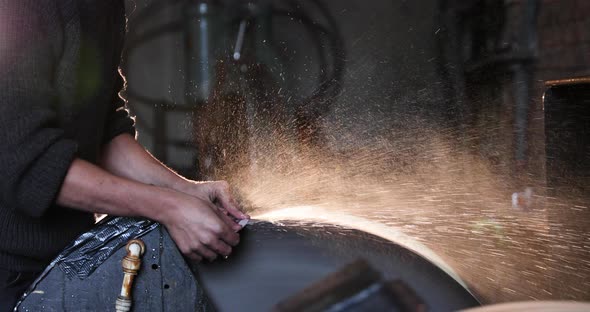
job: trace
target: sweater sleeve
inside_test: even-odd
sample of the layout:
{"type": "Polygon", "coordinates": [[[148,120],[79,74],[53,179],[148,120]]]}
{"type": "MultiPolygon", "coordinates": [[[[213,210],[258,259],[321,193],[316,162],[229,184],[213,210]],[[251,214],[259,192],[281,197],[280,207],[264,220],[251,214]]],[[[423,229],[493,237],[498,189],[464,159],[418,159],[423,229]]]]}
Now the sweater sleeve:
{"type": "Polygon", "coordinates": [[[125,133],[135,136],[135,121],[127,108],[127,102],[124,96],[124,94],[126,87],[126,82],[121,71],[115,73],[116,83],[114,92],[111,98],[111,109],[105,125],[104,138],[105,138],[104,143],[108,142],[118,135],[125,133]]]}
{"type": "Polygon", "coordinates": [[[63,32],[57,10],[53,1],[43,0],[0,0],[0,185],[0,209],[12,209],[33,217],[41,217],[53,204],[77,150],[76,142],[64,138],[64,131],[58,126],[54,102],[57,97],[53,84],[55,66],[60,55],[63,32]]]}

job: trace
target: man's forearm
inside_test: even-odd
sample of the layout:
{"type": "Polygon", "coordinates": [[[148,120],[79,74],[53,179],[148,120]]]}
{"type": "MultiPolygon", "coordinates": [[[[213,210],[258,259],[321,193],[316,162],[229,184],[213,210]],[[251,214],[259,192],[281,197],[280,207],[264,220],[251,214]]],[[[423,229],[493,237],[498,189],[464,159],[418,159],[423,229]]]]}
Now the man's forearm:
{"type": "Polygon", "coordinates": [[[174,191],[145,184],[114,175],[84,160],[75,159],[71,165],[58,195],[57,203],[63,206],[85,211],[123,216],[140,216],[159,221],[163,220],[167,209],[172,206],[165,202],[169,197],[166,193],[174,191]]]}
{"type": "Polygon", "coordinates": [[[217,204],[235,218],[241,219],[250,218],[239,207],[237,203],[232,197],[229,185],[224,181],[220,181],[198,182],[186,179],[167,167],[156,159],[150,154],[131,136],[127,134],[123,134],[116,137],[104,147],[100,163],[101,167],[117,176],[147,184],[158,186],[210,201],[215,198],[217,204]]]}
{"type": "Polygon", "coordinates": [[[133,137],[128,134],[123,134],[116,137],[104,146],[100,164],[102,168],[118,176],[144,183],[178,190],[182,189],[183,184],[189,181],[177,174],[159,161],[146,151],[133,137]]]}
{"type": "Polygon", "coordinates": [[[216,203],[218,203],[236,218],[248,218],[235,205],[225,182],[211,182],[195,183],[180,177],[153,158],[129,136],[120,136],[107,147],[113,151],[104,155],[101,168],[84,160],[75,159],[70,166],[57,198],[57,204],[79,210],[122,216],[141,216],[160,222],[165,226],[183,254],[197,262],[203,258],[213,260],[219,255],[228,256],[231,252],[231,247],[238,243],[241,226],[224,213],[216,203]]]}

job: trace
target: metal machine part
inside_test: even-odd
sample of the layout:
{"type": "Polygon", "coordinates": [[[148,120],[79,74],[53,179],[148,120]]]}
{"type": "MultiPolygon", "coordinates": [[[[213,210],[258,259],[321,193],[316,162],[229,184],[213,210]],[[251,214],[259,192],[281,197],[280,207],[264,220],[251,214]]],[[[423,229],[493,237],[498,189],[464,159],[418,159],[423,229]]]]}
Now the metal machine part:
{"type": "MultiPolygon", "coordinates": [[[[587,268],[590,255],[590,249],[575,246],[586,246],[590,238],[590,210],[586,209],[590,200],[590,104],[590,76],[577,78],[551,81],[546,82],[547,89],[543,97],[543,101],[545,117],[545,147],[546,159],[547,199],[546,203],[550,235],[557,237],[568,237],[567,242],[568,248],[564,250],[558,243],[551,244],[549,251],[558,262],[568,259],[568,266],[572,268],[587,268]]],[[[554,270],[550,275],[551,281],[549,290],[557,298],[571,298],[569,285],[588,285],[589,274],[584,270],[576,270],[575,274],[570,274],[561,270],[554,270]]],[[[587,287],[582,286],[581,289],[585,289],[586,296],[576,299],[589,300],[587,287]]]]}
{"type": "MultiPolygon", "coordinates": [[[[126,94],[132,105],[137,108],[137,118],[143,132],[152,137],[153,153],[162,161],[189,177],[195,176],[194,161],[189,164],[170,163],[169,155],[172,150],[194,151],[193,141],[197,141],[199,175],[201,179],[213,176],[211,172],[215,168],[223,167],[223,162],[216,149],[231,148],[219,142],[207,142],[201,145],[202,137],[209,138],[217,123],[209,122],[203,128],[195,127],[195,137],[190,139],[179,137],[169,130],[170,120],[176,115],[210,115],[221,106],[228,115],[243,114],[249,123],[247,127],[236,132],[252,131],[255,116],[269,109],[276,113],[281,111],[291,120],[296,119],[293,136],[306,141],[316,141],[322,118],[329,110],[341,91],[346,59],[345,46],[337,23],[327,6],[320,0],[298,2],[289,0],[273,1],[222,1],[161,0],[151,1],[149,5],[130,17],[123,67],[125,72],[131,74],[139,49],[168,35],[181,34],[179,57],[184,60],[181,71],[184,82],[184,100],[171,101],[165,96],[158,98],[147,94],[132,83],[127,87],[126,94]],[[295,54],[306,55],[310,67],[307,79],[297,79],[299,68],[291,60],[295,54]],[[286,22],[293,31],[301,33],[293,38],[286,37],[276,30],[285,28],[286,22]],[[165,18],[165,22],[157,22],[161,17],[163,11],[176,18],[165,18]],[[154,114],[143,114],[140,107],[152,109],[154,114]]],[[[206,119],[191,120],[194,125],[202,124],[206,119]]],[[[234,120],[223,120],[223,124],[234,124],[234,120]]],[[[249,153],[256,150],[253,145],[249,153]]],[[[261,127],[256,125],[257,132],[261,127]]]]}
{"type": "Polygon", "coordinates": [[[421,298],[430,311],[452,311],[480,305],[471,293],[440,268],[411,251],[391,241],[354,229],[317,222],[302,223],[298,222],[279,224],[252,220],[242,231],[240,244],[227,260],[201,264],[196,267],[200,280],[206,291],[211,302],[221,311],[239,311],[247,307],[251,311],[269,311],[283,300],[290,297],[359,258],[365,259],[370,266],[382,274],[383,280],[400,280],[416,293],[417,297],[421,298]]]}
{"type": "MultiPolygon", "coordinates": [[[[471,293],[440,268],[413,252],[391,241],[358,230],[326,224],[320,222],[281,224],[257,221],[251,221],[242,231],[241,242],[227,260],[219,260],[213,263],[187,264],[162,225],[142,236],[146,249],[139,274],[135,279],[133,302],[133,311],[210,311],[214,308],[220,311],[269,311],[280,302],[359,258],[365,259],[370,266],[382,274],[384,280],[403,280],[405,290],[411,289],[431,311],[451,311],[477,306],[478,302],[471,293]]],[[[18,307],[17,311],[112,310],[123,277],[120,260],[127,254],[126,248],[120,247],[87,276],[65,274],[61,266],[53,264],[35,283],[18,307]]],[[[86,255],[91,258],[101,247],[94,250],[87,250],[86,255]]],[[[69,254],[76,254],[76,245],[69,249],[69,254]]],[[[113,221],[125,222],[126,218],[118,218],[113,221]]],[[[61,256],[62,261],[66,261],[68,257],[61,256]]]]}
{"type": "Polygon", "coordinates": [[[145,245],[140,239],[133,239],[126,246],[127,254],[122,261],[122,265],[124,276],[120,294],[117,298],[115,308],[117,312],[127,312],[131,310],[132,304],[132,298],[133,282],[139,271],[141,266],[141,258],[145,252],[145,245]]]}
{"type": "MultiPolygon", "coordinates": [[[[516,1],[462,0],[439,1],[441,13],[440,18],[445,33],[437,38],[441,56],[439,70],[444,80],[450,82],[447,93],[448,104],[456,110],[456,116],[449,116],[449,120],[459,119],[455,121],[459,127],[464,128],[464,124],[481,122],[476,117],[482,112],[499,117],[503,114],[512,117],[512,124],[503,134],[512,138],[512,155],[506,154],[512,165],[512,171],[516,178],[522,174],[527,164],[530,151],[529,116],[532,103],[534,65],[538,58],[537,36],[537,20],[540,4],[537,0],[516,1]],[[504,94],[494,100],[489,94],[504,94]]],[[[493,147],[483,154],[494,161],[499,161],[493,151],[500,139],[484,132],[480,139],[483,146],[491,145],[493,147]]]]}
{"type": "Polygon", "coordinates": [[[398,280],[392,281],[384,281],[380,273],[371,268],[365,260],[357,260],[338,271],[326,277],[296,294],[280,302],[274,307],[273,312],[317,312],[324,311],[337,312],[382,310],[393,311],[419,312],[428,310],[422,299],[417,296],[415,292],[402,281],[398,280]]]}
{"type": "Polygon", "coordinates": [[[547,164],[547,179],[548,185],[558,196],[561,191],[568,191],[572,188],[590,197],[590,185],[587,180],[590,175],[590,108],[587,104],[590,100],[590,76],[577,78],[550,81],[546,83],[547,89],[543,97],[543,102],[545,114],[545,129],[547,164]]]}

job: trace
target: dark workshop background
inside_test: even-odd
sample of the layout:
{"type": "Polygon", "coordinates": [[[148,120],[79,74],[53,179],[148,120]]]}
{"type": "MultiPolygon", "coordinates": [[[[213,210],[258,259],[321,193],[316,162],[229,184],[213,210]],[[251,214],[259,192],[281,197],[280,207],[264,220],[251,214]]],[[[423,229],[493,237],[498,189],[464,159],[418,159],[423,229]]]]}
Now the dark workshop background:
{"type": "MultiPolygon", "coordinates": [[[[307,146],[320,146],[336,154],[345,154],[358,148],[378,144],[385,128],[399,138],[399,144],[411,145],[419,139],[421,130],[426,128],[453,137],[453,142],[488,162],[499,176],[506,177],[506,188],[518,192],[532,186],[541,196],[547,192],[545,119],[543,99],[547,81],[590,76],[590,0],[505,0],[327,1],[236,1],[126,0],[129,28],[124,70],[127,76],[129,105],[136,115],[140,142],[169,166],[192,178],[224,178],[218,169],[227,165],[222,159],[236,147],[216,148],[225,141],[212,128],[222,127],[251,129],[252,116],[269,116],[283,120],[286,137],[307,146]],[[233,59],[242,20],[245,27],[240,60],[233,59]]],[[[239,149],[256,149],[256,144],[248,146],[249,134],[237,131],[232,138],[240,143],[239,149]]],[[[560,283],[552,285],[555,298],[581,298],[579,294],[570,296],[559,291],[560,283]]],[[[547,212],[548,219],[564,221],[559,212],[547,212]]],[[[498,294],[490,302],[522,297],[498,294]]],[[[588,209],[573,218],[588,219],[588,209]]],[[[581,225],[575,222],[568,228],[580,231],[581,225]]],[[[587,248],[580,257],[588,257],[587,248]]],[[[561,227],[549,231],[566,231],[561,227]]],[[[580,265],[589,265],[583,258],[580,265]]]]}
{"type": "MultiPolygon", "coordinates": [[[[541,101],[545,81],[590,75],[590,2],[581,0],[448,1],[323,1],[324,5],[335,22],[337,34],[342,42],[344,71],[339,92],[325,112],[326,120],[341,118],[340,112],[362,116],[376,109],[391,121],[417,118],[459,129],[466,125],[477,129],[478,123],[499,123],[502,129],[495,134],[480,133],[481,151],[484,155],[488,149],[511,149],[512,153],[487,153],[498,162],[521,161],[529,171],[542,165],[543,153],[543,123],[541,101]],[[524,83],[531,84],[526,91],[524,116],[517,116],[513,86],[516,67],[523,67],[524,83]],[[515,129],[515,118],[521,118],[524,129],[515,129]],[[519,142],[516,135],[523,135],[519,142]]],[[[130,89],[136,97],[130,96],[130,105],[138,116],[139,139],[150,150],[174,168],[192,176],[196,175],[195,160],[198,152],[191,142],[191,114],[185,112],[198,104],[186,102],[187,66],[199,66],[198,56],[193,55],[194,64],[186,65],[186,25],[159,32],[136,46],[127,58],[127,76],[130,89]],[[159,119],[153,115],[167,104],[186,107],[177,111],[170,109],[159,119]],[[184,140],[187,144],[173,144],[184,140]],[[141,101],[145,98],[156,101],[141,101]]],[[[285,42],[283,51],[288,68],[283,74],[290,76],[286,87],[299,91],[316,87],[309,84],[316,74],[318,64],[314,43],[300,22],[275,18],[272,25],[276,42],[285,42]]],[[[153,31],[170,22],[190,19],[198,25],[198,16],[186,17],[187,6],[198,10],[199,1],[157,1],[127,0],[130,33],[153,31]],[[134,19],[158,3],[170,3],[151,12],[138,27],[133,28],[134,19]]],[[[237,26],[211,25],[211,34],[233,46],[237,35],[237,26]]],[[[304,1],[296,2],[311,13],[310,18],[315,19],[314,6],[304,1]]],[[[321,15],[316,22],[326,23],[321,15]]],[[[227,7],[236,4],[226,0],[227,7]]],[[[273,1],[253,2],[267,4],[273,1]]],[[[372,125],[362,124],[370,130],[372,125]]],[[[515,166],[504,166],[510,170],[515,166]]]]}

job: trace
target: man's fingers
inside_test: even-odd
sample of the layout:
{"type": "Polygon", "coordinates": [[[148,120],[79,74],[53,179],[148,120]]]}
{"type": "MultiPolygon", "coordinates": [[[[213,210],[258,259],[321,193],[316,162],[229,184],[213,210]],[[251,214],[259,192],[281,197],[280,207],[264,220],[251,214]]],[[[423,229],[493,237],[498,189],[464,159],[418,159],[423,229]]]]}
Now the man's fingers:
{"type": "Polygon", "coordinates": [[[182,253],[185,256],[194,261],[199,262],[202,260],[202,257],[191,249],[190,246],[189,246],[185,244],[181,244],[183,245],[178,245],[179,249],[182,253]]]}
{"type": "Polygon", "coordinates": [[[223,221],[233,230],[235,231],[239,231],[241,228],[242,227],[233,220],[233,219],[228,216],[223,208],[218,208],[218,214],[223,221]]]}
{"type": "Polygon", "coordinates": [[[229,217],[219,210],[220,209],[211,203],[211,209],[216,212],[219,219],[214,223],[210,223],[209,230],[214,234],[210,237],[207,237],[203,242],[208,245],[214,244],[216,240],[220,239],[231,246],[236,246],[239,242],[239,236],[234,229],[235,228],[239,230],[240,226],[232,220],[229,222],[238,227],[228,226],[224,220],[229,217]]]}
{"type": "Polygon", "coordinates": [[[229,184],[224,181],[216,181],[214,189],[215,193],[215,197],[219,200],[223,208],[227,210],[229,214],[238,219],[245,219],[250,217],[239,209],[232,196],[230,191],[229,184]]]}
{"type": "Polygon", "coordinates": [[[209,261],[213,261],[217,258],[217,254],[204,244],[200,244],[196,249],[196,252],[202,257],[208,259],[209,261]]]}
{"type": "Polygon", "coordinates": [[[236,232],[230,231],[226,231],[222,233],[220,238],[226,243],[231,246],[237,246],[240,240],[239,236],[236,232]]]}
{"type": "Polygon", "coordinates": [[[190,253],[184,255],[186,256],[190,259],[196,262],[198,262],[202,261],[202,257],[198,254],[194,252],[190,252],[190,253]]]}
{"type": "MultiPolygon", "coordinates": [[[[217,227],[213,228],[213,233],[220,239],[224,242],[231,246],[236,246],[239,242],[239,235],[231,227],[226,225],[225,222],[220,222],[217,227]]],[[[212,243],[210,244],[216,243],[212,240],[206,241],[206,243],[212,243]]],[[[231,222],[239,227],[233,220],[231,222]]],[[[222,215],[224,213],[218,212],[222,215]]],[[[221,215],[220,218],[224,218],[221,215]]]]}
{"type": "Polygon", "coordinates": [[[228,216],[226,210],[223,208],[216,205],[212,203],[208,204],[210,208],[219,218],[227,227],[221,226],[218,227],[213,229],[216,234],[221,234],[223,231],[228,230],[232,230],[235,232],[239,231],[242,227],[233,220],[233,219],[228,216]]]}
{"type": "Polygon", "coordinates": [[[224,242],[220,240],[217,240],[217,241],[207,245],[208,248],[216,252],[216,253],[226,257],[230,255],[232,251],[232,249],[229,245],[224,242]]]}

